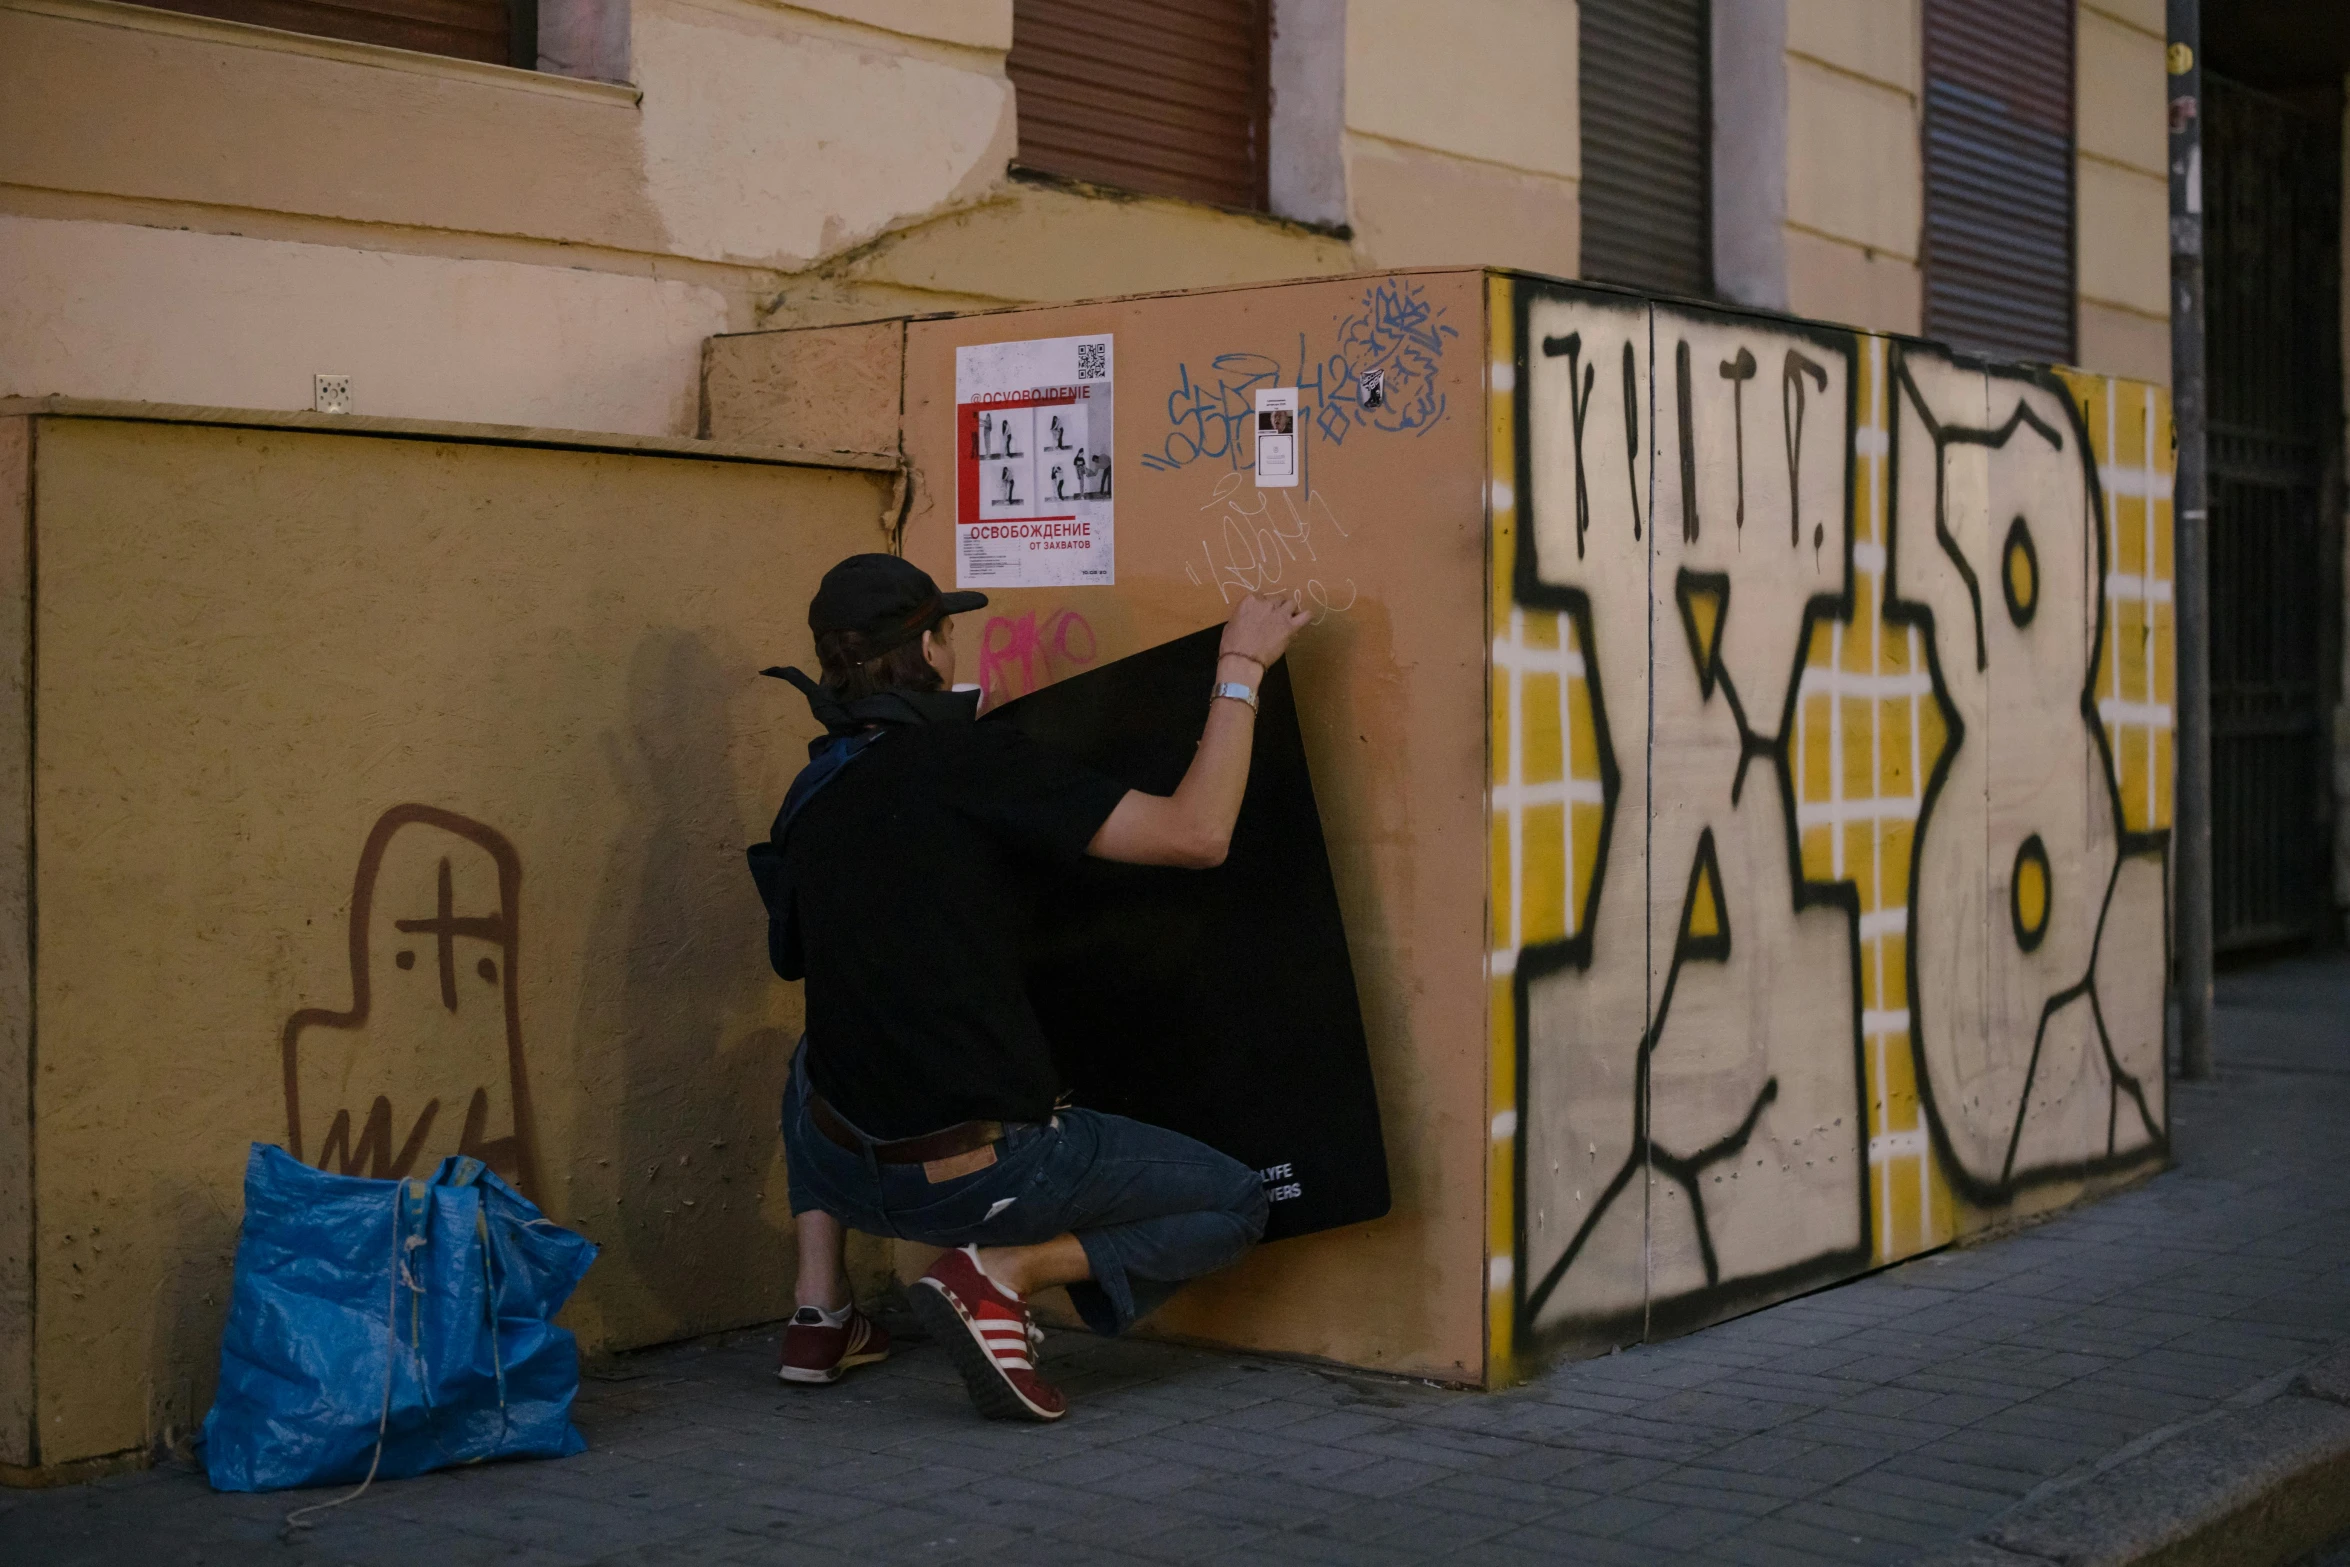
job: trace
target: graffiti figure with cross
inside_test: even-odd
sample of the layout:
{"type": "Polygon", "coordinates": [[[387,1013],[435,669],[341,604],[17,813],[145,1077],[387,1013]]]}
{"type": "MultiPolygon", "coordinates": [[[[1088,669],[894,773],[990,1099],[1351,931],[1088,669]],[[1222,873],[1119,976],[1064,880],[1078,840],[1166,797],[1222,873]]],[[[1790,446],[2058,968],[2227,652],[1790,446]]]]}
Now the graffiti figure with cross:
{"type": "Polygon", "coordinates": [[[520,1018],[517,976],[520,857],[503,835],[480,823],[434,806],[395,805],[378,819],[365,842],[353,884],[348,929],[351,1000],[347,1009],[305,1008],[289,1017],[281,1034],[288,1148],[298,1159],[340,1173],[395,1179],[429,1167],[450,1152],[477,1157],[535,1199],[538,1185],[520,1018]]]}

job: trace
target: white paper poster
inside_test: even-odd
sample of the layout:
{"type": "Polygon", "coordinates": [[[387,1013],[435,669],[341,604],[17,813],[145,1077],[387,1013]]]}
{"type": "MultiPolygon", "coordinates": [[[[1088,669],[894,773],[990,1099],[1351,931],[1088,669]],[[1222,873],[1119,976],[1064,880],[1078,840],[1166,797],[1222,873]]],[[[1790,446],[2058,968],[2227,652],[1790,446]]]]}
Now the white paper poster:
{"type": "Polygon", "coordinates": [[[1260,389],[1254,393],[1255,429],[1254,474],[1258,488],[1295,487],[1299,485],[1298,436],[1297,429],[1298,387],[1260,389]]]}
{"type": "Polygon", "coordinates": [[[958,588],[1094,586],[1114,583],[1112,452],[1114,419],[1112,337],[1103,335],[969,345],[956,351],[956,414],[959,457],[956,514],[956,584],[958,588]]]}

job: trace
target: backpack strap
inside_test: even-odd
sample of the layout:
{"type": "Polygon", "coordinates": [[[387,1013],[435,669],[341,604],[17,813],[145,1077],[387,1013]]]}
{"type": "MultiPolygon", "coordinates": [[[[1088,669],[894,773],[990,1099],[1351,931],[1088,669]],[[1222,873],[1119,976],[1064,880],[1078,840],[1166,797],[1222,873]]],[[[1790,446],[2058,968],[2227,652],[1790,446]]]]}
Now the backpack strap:
{"type": "Polygon", "coordinates": [[[751,845],[745,850],[749,868],[769,915],[769,952],[771,965],[781,978],[796,980],[806,977],[794,893],[784,852],[785,841],[790,828],[811,800],[887,732],[887,728],[874,728],[847,735],[829,735],[811,744],[811,762],[796,776],[777,815],[768,841],[751,845]]]}

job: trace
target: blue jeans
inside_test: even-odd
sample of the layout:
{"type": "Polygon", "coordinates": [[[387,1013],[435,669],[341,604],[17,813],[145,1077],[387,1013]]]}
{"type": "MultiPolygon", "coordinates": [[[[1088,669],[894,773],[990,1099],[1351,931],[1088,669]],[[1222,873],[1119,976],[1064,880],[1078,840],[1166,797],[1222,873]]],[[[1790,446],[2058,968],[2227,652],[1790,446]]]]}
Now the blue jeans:
{"type": "Polygon", "coordinates": [[[1007,1124],[993,1165],[934,1185],[918,1165],[886,1165],[843,1148],[817,1130],[807,1114],[808,1088],[803,1047],[783,1098],[782,1119],[792,1211],[829,1213],[850,1228],[942,1247],[1031,1245],[1073,1232],[1088,1256],[1092,1278],[1068,1288],[1073,1305],[1094,1332],[1115,1335],[1157,1307],[1184,1282],[1235,1262],[1261,1237],[1268,1209],[1258,1172],[1189,1137],[1127,1118],[1079,1109],[1061,1110],[1046,1124],[1007,1124]]]}

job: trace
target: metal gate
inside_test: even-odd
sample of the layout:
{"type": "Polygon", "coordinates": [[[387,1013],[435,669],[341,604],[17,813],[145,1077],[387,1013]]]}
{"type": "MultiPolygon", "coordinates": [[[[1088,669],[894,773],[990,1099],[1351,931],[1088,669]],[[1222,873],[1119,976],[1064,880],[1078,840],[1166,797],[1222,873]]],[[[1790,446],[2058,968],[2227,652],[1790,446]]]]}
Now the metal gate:
{"type": "Polygon", "coordinates": [[[2213,824],[2215,938],[2219,947],[2242,949],[2313,935],[2325,908],[2329,849],[2324,653],[2328,620],[2325,511],[2340,443],[2339,125],[2253,89],[2207,75],[2207,235],[2213,824]]]}

